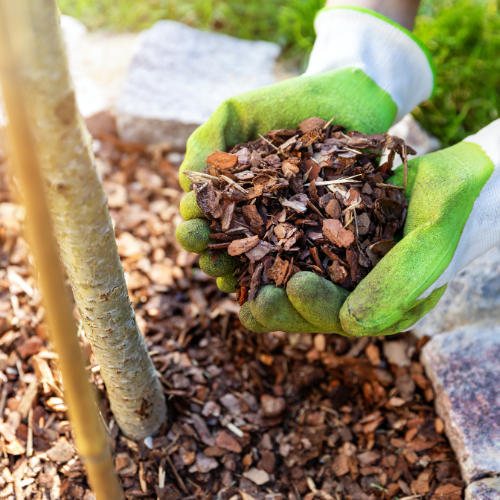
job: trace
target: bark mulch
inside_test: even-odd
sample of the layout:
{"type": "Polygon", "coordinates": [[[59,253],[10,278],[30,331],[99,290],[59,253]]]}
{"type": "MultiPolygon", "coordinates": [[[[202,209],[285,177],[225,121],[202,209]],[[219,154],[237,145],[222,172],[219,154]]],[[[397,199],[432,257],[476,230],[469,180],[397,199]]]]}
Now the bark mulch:
{"type": "MultiPolygon", "coordinates": [[[[182,194],[176,180],[180,154],[169,153],[169,145],[122,144],[116,137],[112,120],[103,114],[89,124],[95,138],[99,169],[104,180],[131,299],[168,400],[169,418],[158,435],[137,444],[121,434],[109,410],[102,379],[88,342],[81,333],[81,344],[88,358],[89,375],[101,393],[102,413],[112,439],[116,466],[128,498],[167,499],[279,500],[346,499],[356,500],[417,498],[437,500],[462,499],[463,487],[457,463],[433,406],[434,393],[418,359],[423,343],[406,334],[385,338],[348,339],[337,335],[253,334],[240,326],[235,296],[225,296],[197,266],[197,257],[182,250],[174,240],[174,228],[181,221],[178,206],[182,194]]],[[[22,211],[11,200],[3,164],[0,179],[0,499],[93,499],[73,443],[56,356],[49,344],[40,295],[30,268],[28,250],[22,236],[22,211]]]]}
{"type": "Polygon", "coordinates": [[[402,139],[385,134],[366,135],[355,131],[348,131],[341,125],[332,125],[316,116],[300,122],[297,129],[272,130],[256,141],[236,145],[229,153],[217,151],[206,157],[207,166],[203,172],[184,171],[192,182],[198,206],[210,222],[212,243],[208,243],[208,252],[215,259],[222,250],[237,260],[237,268],[233,275],[237,280],[236,295],[240,305],[255,298],[261,286],[271,283],[283,287],[296,272],[310,271],[351,291],[395,245],[395,233],[404,227],[408,204],[404,195],[405,187],[395,186],[388,181],[396,153],[400,155],[407,169],[407,154],[417,154],[402,139]]]}

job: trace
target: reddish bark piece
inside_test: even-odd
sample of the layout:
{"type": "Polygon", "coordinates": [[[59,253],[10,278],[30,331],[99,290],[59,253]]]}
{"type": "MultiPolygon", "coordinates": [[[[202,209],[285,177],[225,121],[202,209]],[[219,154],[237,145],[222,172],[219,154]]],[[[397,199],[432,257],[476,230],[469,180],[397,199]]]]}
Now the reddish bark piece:
{"type": "Polygon", "coordinates": [[[315,129],[321,129],[326,125],[327,121],[320,118],[315,117],[311,117],[311,118],[306,119],[301,122],[298,127],[301,132],[306,133],[307,133],[315,129]]]}
{"type": "Polygon", "coordinates": [[[391,240],[382,240],[374,244],[370,247],[372,251],[380,257],[382,257],[386,255],[395,245],[395,244],[394,240],[390,239],[391,240]]]}
{"type": "Polygon", "coordinates": [[[345,198],[345,204],[348,206],[355,205],[353,204],[357,204],[361,201],[360,192],[353,188],[350,188],[345,198]]]}
{"type": "Polygon", "coordinates": [[[282,259],[278,256],[275,261],[273,265],[267,272],[267,276],[273,281],[274,281],[277,286],[281,286],[284,282],[288,266],[288,262],[282,259]]]}
{"type": "Polygon", "coordinates": [[[17,351],[23,359],[29,358],[28,357],[38,353],[43,345],[43,340],[36,336],[34,336],[29,338],[17,347],[17,351]]]}
{"type": "Polygon", "coordinates": [[[246,472],[243,472],[243,476],[251,481],[257,485],[260,486],[266,483],[270,480],[270,476],[269,475],[266,471],[255,468],[252,468],[246,472]]]}
{"type": "Polygon", "coordinates": [[[262,280],[262,275],[264,267],[264,264],[261,262],[257,267],[254,272],[251,279],[250,288],[248,298],[250,302],[256,297],[262,280]]]}
{"type": "Polygon", "coordinates": [[[258,212],[256,205],[244,205],[242,208],[242,212],[245,219],[251,226],[259,227],[263,225],[264,221],[258,212]]]}
{"type": "Polygon", "coordinates": [[[344,228],[339,220],[331,219],[325,219],[323,222],[323,231],[326,237],[333,243],[337,245],[342,247],[347,248],[354,242],[354,235],[349,231],[344,228]]]}
{"type": "Polygon", "coordinates": [[[236,155],[223,152],[219,151],[215,151],[215,152],[211,154],[207,157],[206,162],[211,165],[220,170],[227,170],[235,167],[238,163],[238,156],[236,155]]]}
{"type": "Polygon", "coordinates": [[[282,163],[282,171],[285,177],[288,179],[296,175],[300,170],[298,166],[293,164],[293,163],[286,161],[282,163]]]}
{"type": "Polygon", "coordinates": [[[373,190],[369,183],[365,183],[362,189],[362,193],[364,194],[371,195],[373,192],[373,190]]]}
{"type": "Polygon", "coordinates": [[[370,226],[371,221],[369,216],[366,212],[356,216],[357,230],[359,235],[362,236],[368,234],[370,226]]]}
{"type": "Polygon", "coordinates": [[[401,216],[404,208],[402,203],[396,200],[388,198],[382,198],[375,201],[375,214],[380,221],[380,222],[384,224],[390,221],[399,219],[401,216]]]}
{"type": "Polygon", "coordinates": [[[327,272],[334,283],[343,283],[348,276],[348,273],[346,269],[336,261],[334,261],[331,266],[327,267],[327,272]]]}
{"type": "Polygon", "coordinates": [[[344,475],[348,474],[350,470],[349,465],[349,458],[344,454],[339,454],[335,459],[332,465],[332,470],[334,474],[338,477],[344,476],[344,475]]]}
{"type": "Polygon", "coordinates": [[[333,200],[330,200],[325,208],[326,213],[333,219],[340,219],[341,213],[341,208],[339,202],[335,199],[331,199],[333,200]]]}
{"type": "Polygon", "coordinates": [[[199,207],[204,213],[208,213],[214,217],[220,217],[222,213],[220,208],[218,205],[218,199],[215,192],[213,185],[210,183],[204,183],[206,184],[199,185],[195,184],[194,187],[197,203],[199,207]]]}
{"type": "Polygon", "coordinates": [[[261,407],[265,416],[270,417],[276,417],[280,415],[284,411],[285,407],[285,400],[282,398],[276,398],[269,395],[265,394],[261,396],[261,407]]]}
{"type": "Polygon", "coordinates": [[[306,160],[305,164],[306,172],[310,172],[308,174],[308,180],[311,181],[318,179],[321,169],[317,164],[317,163],[312,160],[306,160]]]}
{"type": "Polygon", "coordinates": [[[319,202],[319,197],[318,192],[316,186],[316,182],[317,181],[313,180],[310,183],[309,187],[308,185],[308,192],[309,198],[313,200],[315,202],[319,202]]]}
{"type": "Polygon", "coordinates": [[[58,464],[65,463],[71,459],[75,453],[74,447],[62,436],[57,442],[51,449],[47,451],[47,457],[54,462],[58,464]]]}
{"type": "Polygon", "coordinates": [[[222,231],[227,231],[230,227],[232,220],[236,204],[235,202],[230,202],[223,211],[221,222],[221,225],[222,231]]]}
{"type": "Polygon", "coordinates": [[[319,269],[322,269],[322,264],[319,256],[319,252],[317,248],[315,247],[311,247],[310,250],[311,255],[313,258],[316,265],[319,269]]]}
{"type": "Polygon", "coordinates": [[[248,251],[257,245],[259,241],[259,236],[253,236],[246,238],[232,241],[228,248],[229,255],[234,256],[240,255],[248,251]]]}
{"type": "Polygon", "coordinates": [[[197,453],[195,462],[189,469],[190,472],[197,472],[206,473],[218,467],[219,463],[213,458],[209,458],[202,453],[197,453]]]}
{"type": "Polygon", "coordinates": [[[273,246],[264,241],[259,241],[257,245],[250,250],[244,253],[251,262],[256,262],[260,260],[270,252],[273,246]]]}
{"type": "Polygon", "coordinates": [[[216,437],[215,442],[217,446],[226,450],[231,451],[237,453],[241,453],[242,448],[238,441],[227,432],[225,431],[220,431],[216,437]]]}
{"type": "Polygon", "coordinates": [[[274,229],[274,233],[278,239],[285,239],[291,232],[295,230],[294,226],[292,224],[286,223],[281,223],[277,225],[276,225],[274,229]]]}

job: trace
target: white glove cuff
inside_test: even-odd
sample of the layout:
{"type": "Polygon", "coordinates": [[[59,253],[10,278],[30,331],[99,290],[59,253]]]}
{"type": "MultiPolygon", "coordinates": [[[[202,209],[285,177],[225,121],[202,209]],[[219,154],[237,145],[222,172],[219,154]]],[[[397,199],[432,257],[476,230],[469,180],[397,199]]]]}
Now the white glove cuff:
{"type": "Polygon", "coordinates": [[[494,164],[495,170],[475,201],[470,215],[464,228],[452,261],[434,284],[422,294],[420,298],[427,297],[434,290],[446,284],[462,269],[477,258],[485,253],[500,242],[500,119],[497,119],[477,133],[465,139],[464,141],[478,144],[494,164]]]}
{"type": "Polygon", "coordinates": [[[321,10],[315,21],[316,39],[305,76],[348,67],[355,67],[360,69],[391,96],[398,108],[398,113],[394,121],[397,122],[417,105],[431,96],[434,86],[434,69],[429,55],[422,43],[407,30],[386,18],[371,11],[345,7],[321,10]]]}

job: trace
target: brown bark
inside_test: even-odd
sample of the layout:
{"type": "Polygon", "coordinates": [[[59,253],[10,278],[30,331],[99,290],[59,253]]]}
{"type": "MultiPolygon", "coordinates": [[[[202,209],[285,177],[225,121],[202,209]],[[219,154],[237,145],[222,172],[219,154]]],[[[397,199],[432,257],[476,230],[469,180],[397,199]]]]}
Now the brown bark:
{"type": "Polygon", "coordinates": [[[108,393],[112,411],[119,426],[126,435],[134,439],[141,439],[155,433],[166,419],[166,409],[164,396],[144,340],[138,328],[128,294],[123,271],[119,258],[105,194],[96,170],[91,139],[78,111],[60,30],[55,0],[27,0],[30,24],[36,41],[29,56],[23,59],[23,77],[27,84],[29,108],[34,121],[46,191],[53,226],[60,252],[87,335],[99,364],[108,393]]]}

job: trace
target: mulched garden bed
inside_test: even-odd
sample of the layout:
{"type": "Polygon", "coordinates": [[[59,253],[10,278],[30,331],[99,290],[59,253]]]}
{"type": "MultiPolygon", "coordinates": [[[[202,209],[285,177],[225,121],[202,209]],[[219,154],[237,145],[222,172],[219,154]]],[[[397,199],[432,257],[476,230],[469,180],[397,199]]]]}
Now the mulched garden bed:
{"type": "MultiPolygon", "coordinates": [[[[254,500],[409,499],[453,500],[462,498],[463,488],[458,466],[433,405],[434,393],[417,358],[424,343],[407,334],[384,338],[347,339],[337,335],[255,334],[240,327],[236,299],[219,292],[214,281],[197,268],[197,256],[181,250],[174,238],[174,229],[181,221],[178,206],[182,194],[176,179],[180,155],[168,155],[168,145],[123,144],[116,138],[113,121],[105,113],[88,123],[97,143],[98,167],[103,177],[133,306],[168,399],[169,418],[157,436],[136,444],[122,435],[109,411],[101,376],[87,340],[82,334],[82,345],[88,357],[89,375],[101,392],[103,416],[113,442],[116,466],[128,498],[254,500]]],[[[30,269],[27,248],[21,235],[22,213],[11,201],[3,164],[0,179],[0,237],[1,241],[0,298],[0,447],[0,499],[92,499],[80,460],[75,452],[66,413],[56,355],[49,346],[40,295],[30,269]]]]}

